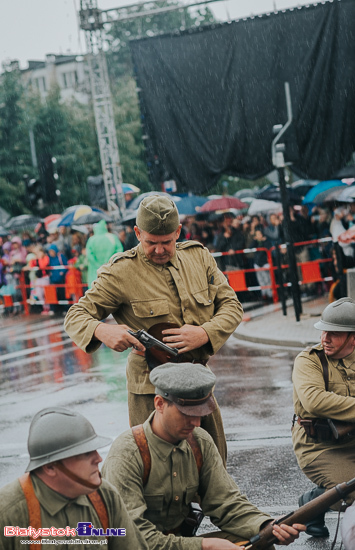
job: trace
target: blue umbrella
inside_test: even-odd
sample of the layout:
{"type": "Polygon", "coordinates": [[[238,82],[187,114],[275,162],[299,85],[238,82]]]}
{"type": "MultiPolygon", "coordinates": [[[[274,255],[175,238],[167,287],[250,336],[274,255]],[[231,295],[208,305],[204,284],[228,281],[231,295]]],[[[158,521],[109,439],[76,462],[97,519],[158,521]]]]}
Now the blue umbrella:
{"type": "Polygon", "coordinates": [[[182,197],[180,201],[178,201],[176,205],[178,209],[180,215],[195,215],[199,211],[200,207],[209,200],[205,197],[190,195],[191,196],[182,197]]]}
{"type": "Polygon", "coordinates": [[[309,204],[314,203],[314,199],[318,196],[317,195],[331,188],[334,188],[339,186],[343,186],[345,184],[340,180],[327,180],[319,183],[309,190],[303,200],[303,204],[309,204]]]}
{"type": "Polygon", "coordinates": [[[68,227],[74,224],[79,225],[82,223],[95,223],[101,219],[106,219],[107,216],[104,211],[96,207],[92,207],[87,205],[74,205],[76,206],[69,207],[63,214],[58,226],[66,226],[68,227]],[[87,219],[87,216],[94,213],[96,213],[95,221],[89,222],[80,220],[87,219]],[[86,216],[86,218],[83,217],[86,216]]]}

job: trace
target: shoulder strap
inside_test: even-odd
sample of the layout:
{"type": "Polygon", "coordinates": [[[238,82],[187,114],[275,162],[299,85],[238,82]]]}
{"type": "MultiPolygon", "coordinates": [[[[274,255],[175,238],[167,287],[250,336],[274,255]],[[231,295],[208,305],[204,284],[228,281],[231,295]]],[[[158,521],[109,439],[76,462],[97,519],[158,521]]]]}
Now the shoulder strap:
{"type": "Polygon", "coordinates": [[[149,448],[142,424],[132,427],[132,433],[133,435],[141,455],[143,461],[144,469],[142,480],[144,487],[148,480],[151,468],[151,457],[149,448]]]}
{"type": "MultiPolygon", "coordinates": [[[[19,482],[24,493],[26,499],[28,511],[29,519],[29,525],[37,530],[41,528],[41,517],[40,504],[35,494],[33,484],[29,473],[27,472],[19,478],[19,482]]],[[[30,550],[41,550],[41,544],[30,544],[30,550]]]]}
{"type": "Polygon", "coordinates": [[[203,464],[203,458],[201,450],[193,432],[192,431],[187,438],[187,442],[188,442],[192,450],[195,460],[199,475],[203,464]]]}
{"type": "MultiPolygon", "coordinates": [[[[151,457],[149,448],[145,433],[142,424],[132,428],[132,433],[137,445],[140,452],[144,467],[143,478],[142,476],[143,486],[145,486],[148,480],[151,468],[151,457]]],[[[199,475],[203,464],[203,458],[201,450],[199,445],[193,433],[188,435],[187,441],[189,444],[194,455],[199,475]]]]}
{"type": "Polygon", "coordinates": [[[106,531],[109,526],[109,521],[107,508],[102,496],[99,491],[95,491],[87,495],[93,506],[98,516],[103,529],[106,531]]]}
{"type": "MultiPolygon", "coordinates": [[[[32,481],[29,473],[27,472],[18,479],[26,499],[29,517],[29,526],[31,526],[37,530],[41,528],[41,517],[40,504],[34,490],[32,481]]],[[[103,528],[106,531],[109,526],[108,512],[104,501],[101,495],[98,491],[95,491],[87,496],[94,507],[103,528]]],[[[41,550],[41,544],[30,544],[30,550],[41,550]]]]}
{"type": "Polygon", "coordinates": [[[328,391],[329,381],[329,373],[328,362],[324,351],[322,348],[321,350],[315,349],[315,351],[317,354],[321,362],[323,370],[323,375],[325,383],[325,387],[326,391],[328,391]]]}

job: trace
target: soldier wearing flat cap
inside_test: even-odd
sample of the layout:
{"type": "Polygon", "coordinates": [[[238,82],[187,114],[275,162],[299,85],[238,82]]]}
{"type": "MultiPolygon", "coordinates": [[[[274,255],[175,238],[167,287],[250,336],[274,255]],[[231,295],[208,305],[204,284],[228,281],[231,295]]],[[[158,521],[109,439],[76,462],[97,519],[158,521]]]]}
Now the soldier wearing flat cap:
{"type": "MultiPolygon", "coordinates": [[[[116,254],[98,272],[98,276],[91,288],[79,302],[71,307],[65,320],[65,328],[69,335],[80,348],[89,353],[98,349],[102,342],[115,351],[122,352],[132,347],[127,364],[128,406],[131,427],[144,422],[154,408],[154,387],[150,380],[144,346],[126,330],[150,330],[153,326],[168,323],[173,325],[162,332],[163,342],[172,347],[177,348],[185,360],[206,365],[208,358],[219,350],[241,321],[243,308],[208,250],[196,241],[177,242],[181,229],[178,212],[175,204],[169,197],[154,195],[145,198],[140,204],[137,215],[135,230],[139,245],[128,251],[116,254]],[[116,325],[101,322],[111,314],[115,318],[116,325]]],[[[215,412],[203,421],[203,426],[212,436],[225,463],[226,460],[226,444],[220,412],[217,406],[215,412]]]]}
{"type": "MultiPolygon", "coordinates": [[[[209,434],[200,427],[201,418],[211,414],[216,406],[211,393],[216,380],[212,372],[201,365],[167,363],[155,368],[150,375],[150,381],[155,386],[154,411],[144,423],[120,435],[112,445],[103,467],[103,476],[116,486],[123,498],[131,516],[151,549],[170,550],[193,549],[225,550],[235,548],[234,542],[248,540],[271,520],[270,516],[260,511],[243,496],[235,483],[225,470],[220,456],[209,434]],[[202,510],[220,530],[197,538],[187,526],[191,523],[190,511],[198,497],[202,510]]],[[[281,543],[288,544],[294,541],[303,525],[290,526],[275,526],[275,534],[281,543]]]]}
{"type": "MultiPolygon", "coordinates": [[[[294,392],[293,396],[295,413],[292,434],[293,444],[298,463],[305,475],[317,486],[302,495],[299,500],[300,505],[305,504],[339,483],[350,480],[354,477],[355,448],[355,301],[347,296],[328,305],[323,312],[320,320],[315,323],[315,328],[322,331],[320,343],[306,349],[296,357],[293,372],[293,380],[294,392]]],[[[317,537],[328,537],[329,531],[325,524],[325,513],[307,525],[307,534],[317,537]]],[[[355,500],[355,492],[346,497],[348,505],[355,500]]],[[[338,510],[340,502],[333,507],[338,510]]]]}

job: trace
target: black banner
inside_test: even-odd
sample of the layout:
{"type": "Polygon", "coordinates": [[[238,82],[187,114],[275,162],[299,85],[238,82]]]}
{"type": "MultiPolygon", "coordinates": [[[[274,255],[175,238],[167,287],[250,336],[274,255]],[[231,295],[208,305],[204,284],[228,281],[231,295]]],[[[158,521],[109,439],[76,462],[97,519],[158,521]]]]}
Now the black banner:
{"type": "Polygon", "coordinates": [[[355,0],[343,0],[316,5],[305,6],[271,14],[130,42],[138,88],[145,141],[151,180],[156,184],[168,179],[176,180],[180,189],[203,193],[216,183],[222,173],[250,179],[261,177],[273,169],[271,157],[272,126],[286,123],[287,118],[284,82],[289,81],[294,121],[286,153],[293,157],[293,169],[301,178],[326,179],[347,162],[355,148],[355,0]]]}

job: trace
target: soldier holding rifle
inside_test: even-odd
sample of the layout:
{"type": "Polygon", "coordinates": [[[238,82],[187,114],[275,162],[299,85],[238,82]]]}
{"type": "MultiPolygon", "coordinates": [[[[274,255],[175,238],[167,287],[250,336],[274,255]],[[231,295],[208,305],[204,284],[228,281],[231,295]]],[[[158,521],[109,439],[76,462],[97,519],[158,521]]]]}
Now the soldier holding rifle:
{"type": "MultiPolygon", "coordinates": [[[[258,535],[260,529],[274,521],[269,515],[262,512],[249,502],[226,471],[212,439],[207,432],[199,427],[201,418],[210,414],[217,407],[211,393],[216,380],[214,374],[201,365],[167,363],[152,370],[149,381],[155,386],[154,411],[144,423],[120,435],[114,442],[105,461],[102,472],[104,477],[117,487],[132,518],[140,530],[150,549],[171,550],[197,549],[210,550],[224,550],[236,548],[235,544],[258,535]],[[213,524],[221,529],[198,537],[193,536],[204,514],[209,516],[213,524]]],[[[273,541],[286,546],[296,539],[305,526],[300,524],[286,525],[282,523],[272,525],[273,541]]],[[[248,543],[239,544],[238,548],[254,548],[248,543]]],[[[264,547],[273,548],[269,543],[264,547]]]]}
{"type": "MultiPolygon", "coordinates": [[[[206,365],[208,358],[219,350],[241,321],[242,307],[222,272],[217,267],[215,261],[207,249],[195,241],[177,242],[181,229],[178,211],[174,202],[167,197],[156,195],[145,198],[140,204],[137,214],[135,232],[140,243],[137,247],[122,253],[118,253],[98,271],[98,276],[92,287],[80,301],[69,309],[65,322],[66,331],[78,346],[90,353],[98,349],[102,342],[109,347],[119,352],[132,348],[128,358],[127,371],[129,418],[131,426],[144,422],[154,408],[154,388],[149,379],[150,372],[145,355],[145,347],[128,331],[149,330],[157,324],[170,323],[169,328],[163,330],[161,336],[164,343],[178,350],[183,360],[206,365]],[[112,313],[117,325],[102,323],[112,313]]],[[[226,443],[219,407],[203,422],[203,426],[211,435],[225,463],[226,460],[226,443]]]]}
{"type": "MultiPolygon", "coordinates": [[[[323,312],[320,320],[313,326],[322,331],[321,343],[303,351],[296,358],[293,372],[294,400],[295,413],[292,434],[294,450],[300,467],[309,479],[318,486],[299,497],[299,505],[305,504],[337,484],[354,476],[355,448],[355,301],[350,298],[343,298],[328,305],[323,312]]],[[[329,536],[323,513],[313,521],[307,524],[307,534],[317,537],[329,536]]],[[[354,491],[346,498],[347,504],[354,501],[354,491]]],[[[339,510],[339,505],[332,507],[339,510]]]]}

